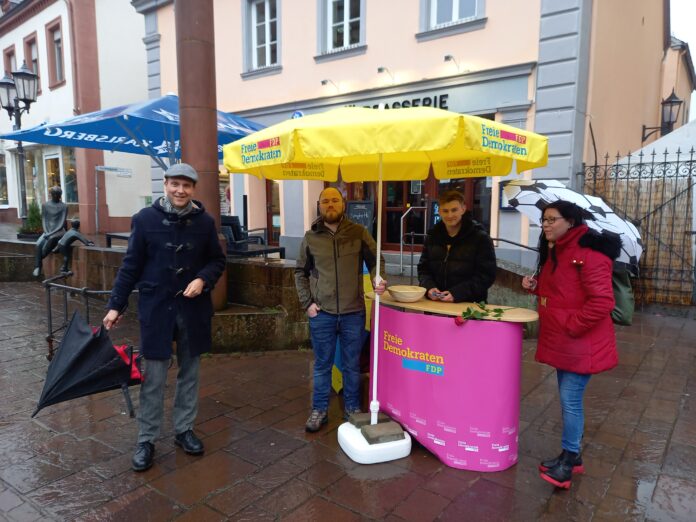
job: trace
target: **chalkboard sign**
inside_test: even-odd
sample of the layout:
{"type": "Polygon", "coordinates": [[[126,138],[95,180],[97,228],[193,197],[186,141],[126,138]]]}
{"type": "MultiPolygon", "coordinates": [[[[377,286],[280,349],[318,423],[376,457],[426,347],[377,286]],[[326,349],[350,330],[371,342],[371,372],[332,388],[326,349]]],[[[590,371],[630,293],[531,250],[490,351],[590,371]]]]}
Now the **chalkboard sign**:
{"type": "Polygon", "coordinates": [[[347,215],[350,220],[356,223],[363,225],[371,234],[372,232],[374,216],[374,201],[347,201],[347,215]]]}

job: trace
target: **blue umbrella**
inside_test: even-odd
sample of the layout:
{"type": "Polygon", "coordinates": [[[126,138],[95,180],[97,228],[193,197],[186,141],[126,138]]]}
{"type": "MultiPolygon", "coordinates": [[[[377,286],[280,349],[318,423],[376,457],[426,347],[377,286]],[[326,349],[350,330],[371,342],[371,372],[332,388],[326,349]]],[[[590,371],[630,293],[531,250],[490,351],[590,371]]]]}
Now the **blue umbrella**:
{"type": "MultiPolygon", "coordinates": [[[[177,95],[169,94],[159,98],[134,104],[120,106],[80,115],[58,123],[43,124],[32,128],[1,135],[0,138],[4,139],[70,147],[78,147],[150,155],[162,168],[167,169],[161,157],[168,157],[171,163],[181,155],[179,144],[179,103],[177,95]]],[[[218,140],[217,141],[218,157],[222,159],[222,145],[244,137],[253,132],[262,129],[262,125],[229,113],[217,111],[218,140]]]]}

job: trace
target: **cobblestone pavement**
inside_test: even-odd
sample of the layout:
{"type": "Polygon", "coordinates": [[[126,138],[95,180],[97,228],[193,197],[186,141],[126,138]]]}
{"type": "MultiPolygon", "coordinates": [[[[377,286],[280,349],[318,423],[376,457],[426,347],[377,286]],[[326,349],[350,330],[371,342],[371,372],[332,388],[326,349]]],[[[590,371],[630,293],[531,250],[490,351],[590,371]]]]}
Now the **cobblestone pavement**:
{"type": "MultiPolygon", "coordinates": [[[[295,520],[414,520],[492,521],[499,520],[696,520],[696,322],[693,309],[652,309],[638,314],[635,325],[618,329],[621,364],[615,370],[592,378],[586,397],[585,475],[575,477],[571,491],[557,491],[538,478],[537,461],[558,452],[560,436],[560,417],[554,373],[549,368],[533,362],[534,341],[524,341],[520,450],[519,463],[506,471],[485,474],[449,469],[416,443],[410,457],[389,463],[361,467],[348,459],[337,445],[336,429],[340,422],[339,402],[333,399],[329,427],[318,434],[306,434],[303,428],[310,402],[309,374],[311,354],[303,352],[213,356],[203,359],[200,409],[196,429],[206,444],[206,455],[192,458],[173,446],[170,419],[158,444],[154,467],[138,475],[129,469],[136,431],[134,421],[125,414],[121,393],[110,392],[49,407],[31,419],[47,370],[43,289],[36,283],[0,283],[0,432],[0,520],[295,520]]],[[[114,334],[114,341],[124,342],[134,335],[132,321],[114,334]]],[[[170,407],[173,388],[166,395],[170,407]]]]}

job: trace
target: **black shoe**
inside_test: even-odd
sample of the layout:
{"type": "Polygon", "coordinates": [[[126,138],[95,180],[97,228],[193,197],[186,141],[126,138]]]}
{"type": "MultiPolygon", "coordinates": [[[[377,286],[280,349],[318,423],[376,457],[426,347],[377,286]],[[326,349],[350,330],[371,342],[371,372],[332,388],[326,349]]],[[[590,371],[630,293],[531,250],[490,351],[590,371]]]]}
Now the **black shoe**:
{"type": "Polygon", "coordinates": [[[192,430],[188,430],[175,436],[175,444],[183,449],[187,453],[193,455],[201,455],[204,451],[204,447],[202,441],[196,436],[192,430]]]}
{"type": "MultiPolygon", "coordinates": [[[[542,461],[539,465],[539,471],[543,472],[549,469],[554,467],[559,464],[567,450],[563,450],[559,456],[555,458],[542,461]]],[[[582,460],[581,454],[577,453],[575,458],[572,462],[573,466],[572,473],[581,474],[585,472],[582,460]]]]}
{"type": "Polygon", "coordinates": [[[154,445],[150,442],[142,442],[137,444],[136,449],[132,458],[132,470],[140,472],[148,469],[153,465],[154,450],[155,452],[154,445]]]}
{"type": "Polygon", "coordinates": [[[547,470],[540,473],[541,478],[557,487],[566,489],[570,489],[574,465],[573,463],[579,458],[579,454],[567,451],[563,451],[557,464],[547,470]]]}

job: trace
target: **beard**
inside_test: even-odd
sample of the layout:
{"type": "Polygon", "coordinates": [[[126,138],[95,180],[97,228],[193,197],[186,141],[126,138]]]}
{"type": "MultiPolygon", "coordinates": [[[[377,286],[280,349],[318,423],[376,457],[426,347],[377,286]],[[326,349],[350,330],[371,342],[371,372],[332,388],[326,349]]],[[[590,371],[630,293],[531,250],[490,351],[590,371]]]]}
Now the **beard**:
{"type": "Polygon", "coordinates": [[[321,213],[322,220],[327,224],[335,224],[341,221],[344,214],[343,211],[329,210],[328,211],[321,213]]]}

